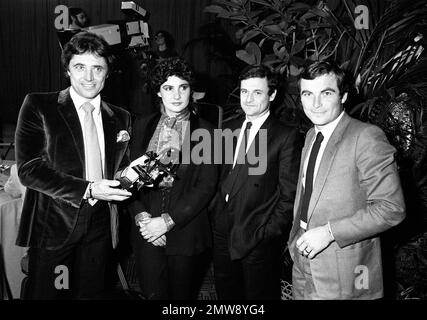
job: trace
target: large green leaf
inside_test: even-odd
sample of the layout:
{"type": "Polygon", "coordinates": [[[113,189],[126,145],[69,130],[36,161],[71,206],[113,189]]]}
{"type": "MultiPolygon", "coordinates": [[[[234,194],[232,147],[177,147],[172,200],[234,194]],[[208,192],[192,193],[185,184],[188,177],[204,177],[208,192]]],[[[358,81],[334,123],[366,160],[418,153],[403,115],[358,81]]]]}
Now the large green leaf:
{"type": "Polygon", "coordinates": [[[270,25],[264,26],[263,30],[264,30],[269,33],[274,34],[282,34],[283,31],[282,30],[277,24],[274,24],[270,25]]]}
{"type": "Polygon", "coordinates": [[[289,54],[286,49],[285,45],[282,44],[284,43],[279,42],[275,42],[273,45],[273,50],[275,54],[278,58],[283,59],[288,56],[289,56],[289,54]]]}
{"type": "Polygon", "coordinates": [[[221,5],[237,9],[241,9],[241,4],[239,4],[234,1],[219,0],[215,0],[214,3],[215,4],[223,4],[221,5]]]}
{"type": "Polygon", "coordinates": [[[217,5],[210,5],[204,8],[204,10],[205,13],[213,13],[215,14],[228,13],[228,11],[222,7],[217,5]]]}
{"type": "Polygon", "coordinates": [[[260,64],[261,60],[261,51],[258,45],[254,42],[249,42],[246,46],[246,51],[249,53],[253,54],[255,57],[255,62],[257,65],[260,64]]]}
{"type": "Polygon", "coordinates": [[[261,51],[257,44],[253,42],[250,42],[246,45],[245,50],[239,50],[236,52],[236,56],[243,61],[250,65],[259,65],[261,62],[261,51]]]}
{"type": "Polygon", "coordinates": [[[260,24],[265,25],[269,24],[276,23],[276,21],[280,20],[281,16],[279,13],[274,13],[272,14],[271,14],[266,17],[261,21],[260,20],[260,24]]]}
{"type": "Polygon", "coordinates": [[[305,40],[300,40],[296,42],[292,47],[291,51],[291,55],[294,55],[298,53],[304,49],[305,45],[305,40]]]}
{"type": "Polygon", "coordinates": [[[268,1],[260,0],[250,0],[250,2],[251,2],[263,5],[267,7],[271,7],[271,5],[268,1]]]}
{"type": "Polygon", "coordinates": [[[241,40],[242,45],[243,44],[255,37],[261,34],[261,31],[256,29],[251,29],[244,33],[244,34],[241,40]]]}
{"type": "Polygon", "coordinates": [[[245,50],[237,50],[236,53],[236,57],[243,61],[249,65],[256,65],[256,59],[254,54],[249,53],[245,50]]]}

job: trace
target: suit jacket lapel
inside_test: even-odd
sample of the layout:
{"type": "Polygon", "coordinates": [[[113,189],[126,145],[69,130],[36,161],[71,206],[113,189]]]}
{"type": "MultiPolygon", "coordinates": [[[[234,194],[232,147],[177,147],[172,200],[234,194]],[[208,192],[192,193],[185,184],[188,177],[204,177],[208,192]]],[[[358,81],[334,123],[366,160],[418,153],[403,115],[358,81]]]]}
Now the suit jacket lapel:
{"type": "Polygon", "coordinates": [[[141,139],[140,146],[141,154],[137,156],[139,157],[140,156],[147,151],[148,146],[151,139],[154,133],[161,116],[161,115],[162,114],[158,113],[150,119],[147,122],[145,131],[141,139]]]}
{"type": "Polygon", "coordinates": [[[297,188],[295,201],[294,216],[295,218],[297,216],[299,208],[300,208],[300,201],[302,200],[303,190],[303,184],[302,182],[304,178],[304,164],[312,141],[314,137],[314,133],[315,133],[314,129],[312,129],[307,132],[307,137],[306,135],[304,146],[302,150],[300,165],[299,171],[298,184],[297,188]]]}
{"type": "Polygon", "coordinates": [[[105,145],[105,163],[104,167],[105,177],[109,179],[113,178],[114,167],[115,161],[114,162],[115,156],[115,150],[117,129],[116,120],[114,116],[114,113],[108,105],[103,101],[101,101],[101,110],[103,126],[105,145]]]}
{"type": "Polygon", "coordinates": [[[342,139],[345,130],[347,126],[350,121],[350,117],[346,114],[344,114],[331,136],[325,149],[321,160],[313,186],[313,190],[308,211],[308,221],[309,221],[313,213],[315,207],[319,199],[320,195],[325,183],[335,156],[337,150],[338,144],[342,139]]]}
{"type": "Polygon", "coordinates": [[[69,93],[69,87],[67,89],[60,91],[58,97],[58,111],[64,120],[71,134],[75,147],[83,168],[85,167],[83,131],[80,122],[76,109],[69,93]]]}
{"type": "MultiPolygon", "coordinates": [[[[229,196],[231,198],[245,185],[248,178],[248,171],[249,165],[247,161],[243,164],[236,164],[236,167],[232,170],[237,170],[234,176],[235,180],[234,184],[229,196]]],[[[268,132],[272,124],[272,116],[271,113],[259,129],[267,129],[267,146],[269,140],[274,137],[269,136],[268,132]]],[[[248,153],[252,152],[252,154],[255,154],[253,149],[256,145],[256,141],[259,141],[259,131],[258,131],[248,150],[248,153]]]]}
{"type": "Polygon", "coordinates": [[[188,125],[185,131],[186,132],[182,132],[183,145],[181,146],[180,155],[180,164],[178,168],[177,173],[178,178],[180,177],[184,177],[185,173],[189,166],[192,162],[191,158],[191,154],[193,149],[198,142],[191,139],[191,136],[194,130],[199,129],[200,125],[198,117],[193,113],[191,112],[188,125]],[[184,158],[187,157],[187,159],[184,158]]]}

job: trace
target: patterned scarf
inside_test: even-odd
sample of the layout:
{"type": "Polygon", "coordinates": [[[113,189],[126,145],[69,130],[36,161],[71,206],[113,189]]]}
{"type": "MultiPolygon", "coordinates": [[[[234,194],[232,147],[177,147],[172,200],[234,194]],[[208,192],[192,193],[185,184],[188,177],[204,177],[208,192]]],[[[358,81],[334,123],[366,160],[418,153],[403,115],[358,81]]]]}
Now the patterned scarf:
{"type": "MultiPolygon", "coordinates": [[[[163,104],[160,109],[162,113],[154,133],[149,143],[147,151],[153,151],[158,155],[162,155],[169,152],[166,158],[170,159],[174,163],[178,163],[179,159],[179,152],[183,143],[184,136],[183,135],[186,131],[190,116],[190,112],[188,108],[184,109],[180,114],[175,117],[169,117],[164,110],[163,104]]],[[[171,187],[172,183],[170,182],[162,181],[159,186],[162,187],[171,187]]]]}

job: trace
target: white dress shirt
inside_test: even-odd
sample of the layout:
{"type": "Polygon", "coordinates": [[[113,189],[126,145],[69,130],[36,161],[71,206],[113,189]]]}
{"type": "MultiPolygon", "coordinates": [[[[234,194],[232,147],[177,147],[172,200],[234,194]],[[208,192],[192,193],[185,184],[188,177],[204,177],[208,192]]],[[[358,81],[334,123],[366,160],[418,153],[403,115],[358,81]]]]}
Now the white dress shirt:
{"type": "Polygon", "coordinates": [[[248,142],[246,148],[246,152],[249,150],[250,146],[259,130],[262,125],[266,120],[268,117],[271,111],[267,111],[266,113],[258,118],[253,120],[249,120],[246,118],[242,125],[238,139],[236,147],[234,154],[233,169],[236,164],[237,160],[237,154],[240,147],[240,145],[243,139],[243,137],[247,122],[252,122],[252,126],[249,130],[249,135],[248,142]]]}

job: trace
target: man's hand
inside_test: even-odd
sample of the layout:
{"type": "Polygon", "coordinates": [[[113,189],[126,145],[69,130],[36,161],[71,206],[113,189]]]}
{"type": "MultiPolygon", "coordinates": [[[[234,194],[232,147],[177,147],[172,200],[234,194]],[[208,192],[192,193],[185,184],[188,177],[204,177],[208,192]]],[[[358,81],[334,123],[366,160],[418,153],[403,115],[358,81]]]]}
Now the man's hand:
{"type": "Polygon", "coordinates": [[[334,240],[328,229],[327,223],[326,225],[319,227],[314,228],[307,231],[296,241],[296,246],[300,253],[310,259],[312,259],[319,253],[325,249],[334,240]]]}
{"type": "Polygon", "coordinates": [[[163,218],[161,217],[154,217],[156,218],[151,218],[149,222],[145,224],[142,224],[140,230],[141,235],[149,242],[152,242],[163,235],[167,232],[167,227],[165,222],[163,218]]]}
{"type": "Polygon", "coordinates": [[[95,199],[109,201],[122,201],[127,199],[133,194],[128,191],[123,189],[117,188],[113,188],[120,185],[120,182],[116,180],[104,180],[97,181],[92,183],[92,198],[95,199]]]}

